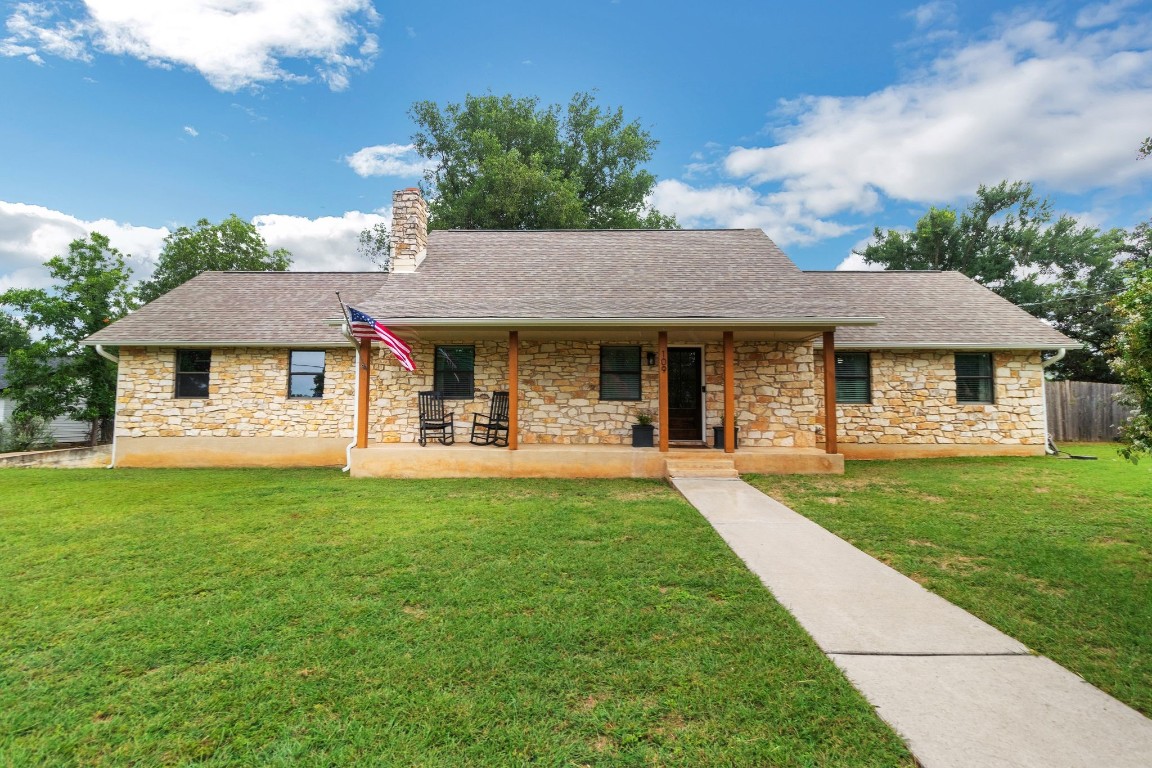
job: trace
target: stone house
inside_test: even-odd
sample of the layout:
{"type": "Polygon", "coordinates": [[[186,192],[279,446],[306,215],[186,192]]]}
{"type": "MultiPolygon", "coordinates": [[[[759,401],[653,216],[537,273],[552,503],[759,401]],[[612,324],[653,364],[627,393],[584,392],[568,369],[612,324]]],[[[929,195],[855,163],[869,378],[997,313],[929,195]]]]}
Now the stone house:
{"type": "Polygon", "coordinates": [[[672,460],[722,455],[740,472],[837,472],[847,458],[1042,454],[1046,443],[1042,355],[1077,343],[957,272],[805,272],[796,267],[760,230],[427,231],[427,207],[416,189],[395,194],[392,273],[205,273],[89,338],[85,343],[119,348],[115,462],[118,466],[347,465],[354,475],[421,476],[660,476],[672,460]],[[384,347],[349,337],[337,291],[345,303],[375,317],[411,345],[417,369],[409,374],[384,347]],[[459,443],[418,447],[417,392],[440,390],[454,412],[459,443]],[[467,444],[472,414],[486,413],[494,391],[509,391],[511,427],[507,449],[467,444]],[[657,447],[631,448],[631,427],[642,410],[655,413],[657,447]],[[718,437],[725,452],[692,450],[714,445],[718,437]]]}

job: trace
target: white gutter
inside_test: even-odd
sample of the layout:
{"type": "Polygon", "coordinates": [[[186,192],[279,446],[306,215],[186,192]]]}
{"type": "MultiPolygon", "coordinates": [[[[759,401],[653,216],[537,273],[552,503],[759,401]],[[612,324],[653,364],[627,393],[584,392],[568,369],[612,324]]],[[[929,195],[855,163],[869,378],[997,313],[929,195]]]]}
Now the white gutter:
{"type": "MultiPolygon", "coordinates": [[[[120,347],[165,347],[198,348],[233,347],[311,349],[342,348],[342,344],[329,341],[318,342],[297,341],[255,342],[248,340],[188,341],[158,340],[154,338],[138,340],[118,340],[114,342],[108,342],[120,347]]],[[[83,340],[81,345],[100,347],[101,343],[83,340]]]]}
{"type": "Polygon", "coordinates": [[[353,439],[346,447],[346,465],[342,468],[341,472],[350,472],[351,464],[351,450],[356,444],[356,430],[358,425],[359,417],[360,393],[359,394],[360,382],[359,370],[360,366],[360,346],[352,335],[349,327],[346,323],[342,325],[341,332],[352,344],[355,350],[354,367],[355,384],[354,399],[353,439]]]}
{"type": "MultiPolygon", "coordinates": [[[[1046,454],[1051,455],[1057,455],[1051,440],[1048,423],[1047,391],[1046,380],[1042,377],[1042,401],[1044,416],[1044,434],[1045,438],[1044,449],[1046,454]]],[[[1042,369],[1045,369],[1064,358],[1068,349],[1062,346],[1055,355],[1047,360],[1042,361],[1042,369]]]]}
{"type": "Polygon", "coordinates": [[[1054,356],[1042,362],[1042,368],[1047,368],[1066,357],[1067,348],[1062,346],[1054,356]]]}
{"type": "MultiPolygon", "coordinates": [[[[119,362],[119,358],[107,352],[101,344],[95,344],[94,348],[97,354],[110,361],[118,366],[119,362]]],[[[112,442],[112,457],[110,463],[107,467],[109,469],[115,468],[116,460],[116,431],[114,427],[112,442]]]]}

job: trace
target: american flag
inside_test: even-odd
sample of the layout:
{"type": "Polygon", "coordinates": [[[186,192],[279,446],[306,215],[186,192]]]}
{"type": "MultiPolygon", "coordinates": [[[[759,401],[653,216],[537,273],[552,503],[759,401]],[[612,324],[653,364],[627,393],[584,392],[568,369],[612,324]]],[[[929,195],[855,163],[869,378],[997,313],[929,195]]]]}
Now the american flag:
{"type": "Polygon", "coordinates": [[[389,348],[404,368],[410,372],[415,370],[411,349],[403,340],[396,336],[386,327],[370,316],[348,305],[351,320],[350,327],[353,337],[360,339],[378,339],[389,348]]]}

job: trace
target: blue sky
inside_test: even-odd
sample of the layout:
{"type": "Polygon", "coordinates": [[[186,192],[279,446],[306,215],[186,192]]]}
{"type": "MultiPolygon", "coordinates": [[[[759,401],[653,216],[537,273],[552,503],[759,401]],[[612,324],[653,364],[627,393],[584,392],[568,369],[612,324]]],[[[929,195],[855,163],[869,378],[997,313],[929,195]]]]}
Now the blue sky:
{"type": "Polygon", "coordinates": [[[909,227],[929,205],[963,205],[979,184],[1022,178],[1086,224],[1129,227],[1152,216],[1152,159],[1137,160],[1136,149],[1152,131],[1152,2],[1132,0],[1098,3],[909,2],[831,3],[641,1],[392,3],[366,0],[94,0],[0,3],[0,289],[47,284],[42,262],[91,229],[107,233],[143,277],[171,228],[234,213],[254,221],[271,245],[291,249],[298,269],[368,269],[354,256],[357,233],[388,216],[392,191],[418,181],[421,161],[410,151],[410,103],[426,98],[442,104],[489,91],[564,103],[575,91],[596,89],[601,105],[622,107],[661,142],[649,167],[661,179],[652,202],[687,226],[762,227],[805,269],[855,265],[848,255],[878,227],[909,227]]]}

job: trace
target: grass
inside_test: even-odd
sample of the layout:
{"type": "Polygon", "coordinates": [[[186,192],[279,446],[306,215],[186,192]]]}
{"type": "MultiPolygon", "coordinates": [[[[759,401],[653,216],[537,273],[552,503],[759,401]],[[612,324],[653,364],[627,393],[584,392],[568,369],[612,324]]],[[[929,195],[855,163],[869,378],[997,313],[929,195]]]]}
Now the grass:
{"type": "Polygon", "coordinates": [[[1044,458],[994,458],[848,463],[844,477],[749,477],[752,483],[789,506],[1029,646],[1147,715],[1152,715],[1152,461],[1134,466],[1118,457],[1110,444],[1064,446],[1073,453],[1098,455],[1097,462],[1044,458]]]}
{"type": "Polygon", "coordinates": [[[689,505],[660,483],[644,481],[352,481],[333,471],[6,470],[0,473],[0,765],[520,765],[911,766],[903,745],[689,505]]]}

